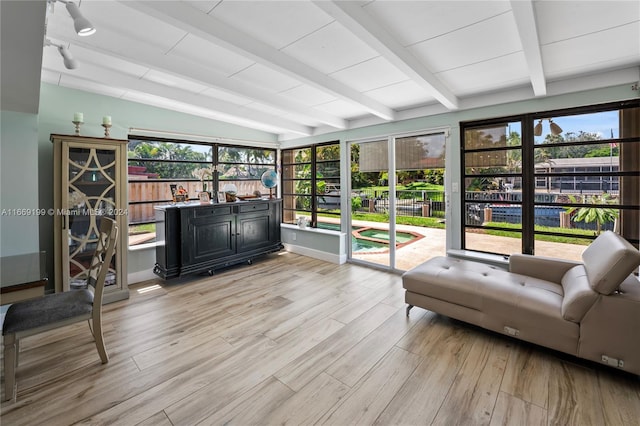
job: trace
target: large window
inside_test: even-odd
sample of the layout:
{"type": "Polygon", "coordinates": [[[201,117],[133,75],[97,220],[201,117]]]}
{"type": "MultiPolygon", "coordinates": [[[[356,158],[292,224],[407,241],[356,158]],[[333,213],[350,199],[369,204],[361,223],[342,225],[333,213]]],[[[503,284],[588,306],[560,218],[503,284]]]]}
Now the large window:
{"type": "Polygon", "coordinates": [[[462,123],[463,217],[463,249],[508,255],[515,252],[567,258],[579,260],[583,249],[603,230],[614,230],[636,245],[639,241],[640,192],[640,101],[620,103],[531,114],[484,121],[462,123]]]}
{"type": "Polygon", "coordinates": [[[301,217],[307,217],[311,226],[316,227],[322,221],[339,223],[340,215],[340,145],[336,142],[282,150],[282,179],[283,219],[284,223],[295,223],[301,217]]]}
{"type": "Polygon", "coordinates": [[[272,149],[199,142],[168,140],[132,136],[129,141],[128,158],[129,228],[129,246],[155,242],[155,217],[154,206],[173,202],[171,184],[185,189],[189,200],[197,200],[199,192],[204,190],[214,193],[224,189],[225,185],[234,185],[238,195],[251,195],[268,191],[262,184],[260,179],[265,170],[276,170],[276,150],[272,149]]]}

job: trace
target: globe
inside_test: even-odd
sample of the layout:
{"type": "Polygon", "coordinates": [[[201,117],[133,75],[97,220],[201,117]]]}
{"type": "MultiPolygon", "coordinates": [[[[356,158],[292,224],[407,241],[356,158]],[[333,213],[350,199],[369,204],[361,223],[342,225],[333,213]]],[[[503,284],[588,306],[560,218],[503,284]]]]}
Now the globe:
{"type": "Polygon", "coordinates": [[[270,189],[271,189],[277,186],[278,182],[278,173],[274,170],[267,170],[262,174],[261,179],[262,184],[266,187],[270,189]]]}

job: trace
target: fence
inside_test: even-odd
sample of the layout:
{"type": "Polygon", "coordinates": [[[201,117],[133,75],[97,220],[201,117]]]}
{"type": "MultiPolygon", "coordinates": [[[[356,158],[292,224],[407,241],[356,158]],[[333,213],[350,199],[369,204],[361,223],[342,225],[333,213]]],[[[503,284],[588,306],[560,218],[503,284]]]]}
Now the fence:
{"type": "MultiPolygon", "coordinates": [[[[175,184],[179,186],[183,186],[186,190],[190,199],[197,200],[198,193],[203,189],[201,181],[188,181],[162,182],[146,180],[130,180],[128,184],[129,207],[128,211],[129,223],[134,224],[146,223],[155,221],[155,216],[154,205],[165,205],[172,201],[172,196],[170,188],[170,184],[175,184]]],[[[220,181],[220,185],[223,186],[228,183],[233,183],[237,188],[238,195],[248,194],[252,194],[256,189],[264,193],[265,189],[259,181],[220,181]]],[[[209,181],[209,189],[211,185],[209,181]]]]}
{"type": "MultiPolygon", "coordinates": [[[[485,204],[467,203],[466,207],[466,224],[478,226],[486,222],[497,222],[517,224],[522,224],[522,215],[521,206],[512,206],[485,204]]],[[[561,228],[568,228],[588,230],[596,230],[598,225],[594,222],[588,223],[562,220],[562,215],[566,212],[563,207],[542,206],[534,207],[534,223],[541,226],[561,228]]],[[[602,230],[613,230],[614,226],[614,222],[607,222],[602,225],[602,230]]]]}
{"type": "MultiPolygon", "coordinates": [[[[417,217],[424,216],[439,217],[444,218],[445,196],[444,191],[408,190],[400,190],[396,192],[396,214],[399,216],[412,216],[417,217]]],[[[372,213],[385,213],[389,211],[389,190],[375,190],[367,188],[358,190],[358,195],[361,200],[361,206],[359,210],[372,213]]]]}

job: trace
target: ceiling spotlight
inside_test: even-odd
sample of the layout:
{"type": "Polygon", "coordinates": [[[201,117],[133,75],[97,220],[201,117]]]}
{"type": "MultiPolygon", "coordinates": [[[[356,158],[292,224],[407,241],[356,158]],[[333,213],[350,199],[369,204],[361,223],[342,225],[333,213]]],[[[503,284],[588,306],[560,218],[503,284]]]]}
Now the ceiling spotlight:
{"type": "Polygon", "coordinates": [[[60,54],[63,58],[63,63],[67,69],[73,69],[77,68],[78,64],[67,47],[60,44],[53,43],[49,39],[45,39],[45,46],[53,46],[57,48],[60,54]]]}
{"type": "Polygon", "coordinates": [[[88,36],[94,34],[96,31],[95,27],[92,24],[88,19],[84,17],[79,8],[74,2],[66,0],[48,0],[50,7],[51,11],[53,11],[53,4],[57,1],[65,4],[67,10],[73,19],[74,21],[74,27],[77,34],[81,36],[88,36]]]}
{"type": "Polygon", "coordinates": [[[550,119],[539,119],[538,123],[534,126],[534,136],[541,136],[542,134],[542,124],[543,120],[547,120],[549,121],[550,129],[550,133],[555,136],[556,136],[562,133],[563,131],[558,124],[554,123],[552,119],[548,118],[550,119]]]}
{"type": "Polygon", "coordinates": [[[66,8],[70,14],[74,21],[74,27],[77,34],[81,36],[88,36],[94,34],[96,30],[89,20],[83,16],[76,4],[70,1],[58,0],[66,4],[66,8]]]}

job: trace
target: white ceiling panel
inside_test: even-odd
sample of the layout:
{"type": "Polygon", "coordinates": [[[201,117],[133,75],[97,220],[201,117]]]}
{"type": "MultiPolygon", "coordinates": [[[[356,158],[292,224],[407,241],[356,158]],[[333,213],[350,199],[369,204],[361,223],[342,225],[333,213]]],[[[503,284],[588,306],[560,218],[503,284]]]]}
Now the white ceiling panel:
{"type": "MultiPolygon", "coordinates": [[[[534,4],[539,31],[540,43],[544,45],[585,35],[597,33],[614,27],[626,25],[640,20],[640,1],[612,1],[536,1],[534,4]]],[[[636,42],[640,37],[636,36],[636,42]]]]}
{"type": "Polygon", "coordinates": [[[521,86],[529,83],[528,69],[523,52],[517,52],[510,55],[502,56],[491,60],[449,70],[438,74],[439,78],[453,90],[461,96],[478,94],[487,92],[491,90],[502,90],[511,86],[521,86]]]}
{"type": "Polygon", "coordinates": [[[82,62],[86,63],[90,63],[95,65],[99,65],[104,68],[116,71],[140,78],[146,74],[149,70],[149,67],[142,66],[121,58],[101,52],[96,49],[88,49],[80,45],[76,45],[72,47],[72,54],[82,58],[82,62]]]}
{"type": "Polygon", "coordinates": [[[492,59],[522,50],[516,26],[511,13],[506,13],[464,28],[412,46],[410,50],[419,58],[435,73],[492,59]]]}
{"type": "Polygon", "coordinates": [[[508,0],[483,1],[453,1],[449,0],[437,1],[398,1],[378,0],[369,3],[364,6],[386,29],[397,37],[399,42],[406,47],[424,41],[437,37],[491,18],[509,11],[511,9],[508,0]]]}
{"type": "Polygon", "coordinates": [[[564,77],[581,72],[586,73],[615,68],[622,68],[633,65],[640,65],[640,23],[633,23],[612,29],[542,46],[542,54],[547,74],[550,78],[564,77]]]}
{"type": "Polygon", "coordinates": [[[276,116],[291,119],[295,121],[299,122],[305,125],[315,127],[321,124],[302,115],[293,113],[288,113],[278,108],[274,108],[273,106],[258,102],[254,102],[245,106],[252,109],[276,116]]]}
{"type": "Polygon", "coordinates": [[[345,101],[341,100],[336,100],[324,104],[318,105],[315,108],[321,111],[331,114],[350,119],[361,117],[367,115],[367,111],[361,107],[345,101]]]}
{"type": "Polygon", "coordinates": [[[252,65],[256,62],[224,47],[218,46],[190,33],[174,46],[168,54],[168,56],[175,56],[177,60],[183,58],[211,68],[221,72],[228,76],[238,72],[252,65]]]}
{"type": "Polygon", "coordinates": [[[336,98],[328,93],[305,84],[302,84],[290,89],[280,92],[280,95],[296,101],[308,106],[313,106],[333,101],[336,98]]]}
{"type": "Polygon", "coordinates": [[[379,56],[369,60],[344,69],[331,74],[331,77],[335,79],[351,86],[357,90],[363,92],[386,86],[403,81],[408,79],[408,77],[382,57],[379,56]]]}
{"type": "MultiPolygon", "coordinates": [[[[42,64],[40,78],[44,82],[131,100],[278,134],[279,139],[332,131],[486,105],[543,97],[550,93],[566,93],[637,82],[640,71],[640,2],[629,0],[552,1],[532,0],[439,0],[404,1],[370,0],[350,2],[295,0],[189,0],[81,0],[79,9],[98,29],[91,37],[78,37],[63,3],[55,2],[55,14],[47,16],[46,36],[65,45],[78,62],[78,69],[66,70],[56,48],[45,47],[23,52],[42,64]]],[[[31,28],[43,25],[43,14],[13,12],[11,18],[31,28]]],[[[20,32],[7,34],[3,27],[3,61],[10,41],[20,50],[20,32]]],[[[19,67],[14,67],[14,78],[20,79],[19,67]]]]}
{"type": "MultiPolygon", "coordinates": [[[[80,12],[93,23],[97,30],[92,37],[96,37],[102,32],[116,33],[125,38],[143,41],[156,46],[166,52],[171,49],[174,45],[186,35],[185,31],[176,28],[154,18],[130,8],[116,1],[95,0],[85,1],[80,3],[80,12]]],[[[56,14],[61,10],[67,13],[62,3],[55,2],[56,14]]]]}
{"type": "MultiPolygon", "coordinates": [[[[62,74],[60,80],[59,85],[62,86],[98,94],[117,98],[121,98],[127,91],[116,87],[91,80],[89,80],[69,74],[62,74]]],[[[102,118],[95,118],[94,122],[98,120],[102,118]]],[[[88,120],[90,118],[86,117],[84,118],[88,120]]]]}
{"type": "Polygon", "coordinates": [[[334,22],[312,33],[281,50],[282,51],[325,74],[329,74],[367,60],[380,55],[338,23],[334,22]]]}
{"type": "Polygon", "coordinates": [[[154,70],[149,70],[142,78],[142,79],[165,85],[170,87],[177,88],[195,93],[200,93],[206,90],[207,86],[202,85],[186,79],[180,78],[170,74],[154,70]]]}
{"type": "Polygon", "coordinates": [[[272,69],[264,65],[256,63],[230,77],[238,81],[256,85],[266,90],[270,90],[276,92],[281,92],[300,85],[300,82],[278,71],[272,69]]]}
{"type": "Polygon", "coordinates": [[[237,105],[245,105],[253,102],[251,99],[221,90],[214,87],[209,87],[200,94],[206,96],[207,96],[236,104],[237,105]]]}
{"type": "Polygon", "coordinates": [[[369,91],[365,93],[371,97],[398,110],[403,110],[411,107],[423,105],[434,101],[434,98],[427,93],[420,85],[412,81],[404,81],[369,91]]]}
{"type": "Polygon", "coordinates": [[[212,15],[237,28],[241,28],[248,34],[268,44],[276,49],[280,49],[331,23],[332,19],[327,15],[318,12],[317,8],[312,3],[303,1],[223,1],[212,11],[212,15]]]}
{"type": "Polygon", "coordinates": [[[209,13],[217,6],[222,3],[222,0],[183,0],[189,4],[193,7],[205,13],[209,13]]]}

